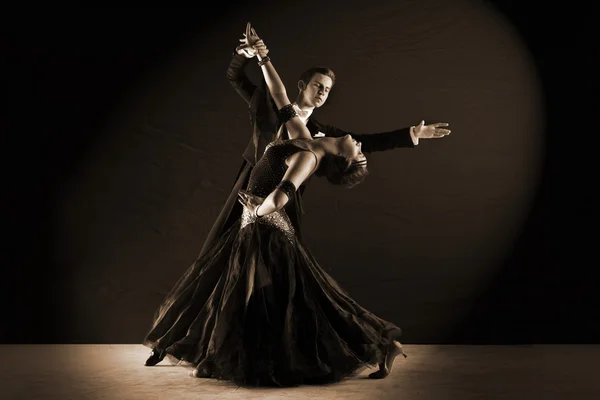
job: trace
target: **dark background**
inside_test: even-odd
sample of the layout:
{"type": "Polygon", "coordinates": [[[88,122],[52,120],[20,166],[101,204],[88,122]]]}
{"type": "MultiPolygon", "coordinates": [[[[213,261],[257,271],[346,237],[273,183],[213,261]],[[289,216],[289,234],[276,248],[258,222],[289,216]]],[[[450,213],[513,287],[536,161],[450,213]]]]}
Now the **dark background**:
{"type": "Polygon", "coordinates": [[[351,131],[379,132],[420,122],[450,121],[453,135],[438,141],[423,141],[418,148],[372,155],[370,180],[350,193],[317,181],[307,191],[306,237],[318,260],[366,307],[404,328],[406,343],[598,343],[600,333],[595,266],[594,149],[597,76],[592,73],[598,49],[591,46],[591,11],[572,2],[535,8],[507,0],[488,3],[433,0],[426,2],[262,3],[252,6],[229,2],[213,9],[57,9],[5,12],[2,23],[4,108],[2,208],[3,243],[1,340],[5,343],[140,343],[161,299],[196,256],[232,184],[250,133],[245,105],[225,80],[225,69],[246,21],[251,20],[266,43],[291,94],[300,71],[314,64],[329,64],[339,76],[330,104],[315,113],[320,120],[351,131]]]}

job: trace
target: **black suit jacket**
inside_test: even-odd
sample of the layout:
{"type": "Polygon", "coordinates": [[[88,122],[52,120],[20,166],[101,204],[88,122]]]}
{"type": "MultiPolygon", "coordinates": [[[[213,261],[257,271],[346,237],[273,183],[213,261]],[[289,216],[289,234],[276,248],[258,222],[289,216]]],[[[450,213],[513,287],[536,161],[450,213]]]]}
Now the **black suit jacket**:
{"type": "MultiPolygon", "coordinates": [[[[266,145],[274,139],[280,124],[277,118],[277,109],[263,78],[258,86],[252,82],[245,73],[245,66],[252,60],[235,53],[230,63],[227,73],[227,78],[233,87],[249,106],[248,110],[253,132],[253,137],[250,141],[244,153],[244,158],[253,165],[263,153],[266,145]]],[[[338,137],[349,134],[362,143],[362,152],[369,153],[388,150],[401,147],[414,147],[409,131],[409,127],[387,132],[367,134],[363,133],[357,133],[345,131],[334,126],[321,123],[311,115],[307,123],[307,127],[313,136],[319,132],[331,137],[338,137]]]]}

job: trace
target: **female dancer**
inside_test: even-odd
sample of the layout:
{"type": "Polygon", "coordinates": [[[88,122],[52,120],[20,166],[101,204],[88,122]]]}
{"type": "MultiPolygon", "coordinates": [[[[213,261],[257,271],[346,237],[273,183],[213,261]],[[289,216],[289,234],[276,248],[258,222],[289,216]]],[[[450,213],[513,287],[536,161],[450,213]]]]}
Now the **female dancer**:
{"type": "Polygon", "coordinates": [[[192,375],[230,380],[242,386],[274,385],[291,386],[305,383],[334,382],[358,372],[366,367],[379,365],[379,370],[371,374],[370,378],[384,378],[390,373],[395,356],[404,353],[397,339],[401,333],[400,328],[379,318],[356,303],[319,265],[296,233],[285,211],[285,205],[294,199],[294,193],[314,173],[325,174],[331,182],[351,187],[361,182],[368,174],[366,157],[360,152],[361,144],[348,135],[340,138],[325,137],[313,139],[291,104],[284,86],[270,60],[260,49],[264,46],[252,28],[244,44],[257,47],[263,74],[291,139],[271,143],[252,171],[247,191],[239,193],[244,209],[241,218],[219,238],[211,248],[189,268],[164,301],[144,342],[162,359],[165,355],[197,365],[192,375]]]}

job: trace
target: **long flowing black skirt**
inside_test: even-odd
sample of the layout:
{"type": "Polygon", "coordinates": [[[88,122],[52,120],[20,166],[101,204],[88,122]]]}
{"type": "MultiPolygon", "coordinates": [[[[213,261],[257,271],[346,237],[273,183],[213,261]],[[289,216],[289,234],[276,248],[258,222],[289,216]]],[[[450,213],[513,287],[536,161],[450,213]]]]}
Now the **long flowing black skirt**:
{"type": "Polygon", "coordinates": [[[146,346],[165,352],[172,358],[189,363],[210,366],[213,377],[232,381],[241,386],[292,386],[302,384],[335,382],[359,372],[366,367],[374,367],[384,361],[387,346],[399,338],[401,331],[397,326],[379,318],[356,303],[317,262],[306,248],[296,237],[270,225],[252,223],[240,229],[242,221],[238,221],[221,235],[209,249],[188,269],[165,299],[157,312],[151,329],[144,340],[146,346]]]}

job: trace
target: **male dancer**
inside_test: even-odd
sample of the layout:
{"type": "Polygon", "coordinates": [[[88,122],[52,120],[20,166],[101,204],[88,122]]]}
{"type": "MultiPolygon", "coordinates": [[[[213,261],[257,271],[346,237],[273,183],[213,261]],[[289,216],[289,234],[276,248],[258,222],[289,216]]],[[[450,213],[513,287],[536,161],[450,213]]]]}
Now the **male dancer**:
{"type": "MultiPolygon", "coordinates": [[[[235,50],[227,72],[227,78],[233,87],[249,106],[250,121],[253,128],[253,135],[243,155],[242,164],[227,200],[205,241],[199,257],[213,244],[215,239],[232,225],[242,215],[242,207],[238,200],[238,192],[246,188],[251,171],[269,143],[279,137],[286,139],[288,134],[278,121],[278,112],[264,79],[256,86],[245,73],[245,69],[252,58],[260,55],[261,61],[268,57],[269,50],[253,29],[248,24],[240,45],[235,50]]],[[[301,74],[298,83],[299,92],[294,103],[295,109],[306,124],[313,137],[325,136],[340,137],[349,134],[356,140],[362,143],[362,153],[368,153],[399,148],[413,148],[418,145],[420,139],[440,138],[449,134],[450,130],[440,127],[447,127],[448,123],[438,123],[427,125],[422,120],[418,126],[406,127],[388,132],[368,134],[347,132],[331,125],[322,124],[313,117],[314,110],[324,105],[335,83],[335,74],[328,67],[312,67],[301,74]]],[[[296,191],[294,201],[289,202],[286,211],[298,234],[302,210],[302,197],[304,185],[296,191]]],[[[163,360],[166,354],[154,348],[146,361],[145,366],[154,366],[163,360]]]]}

